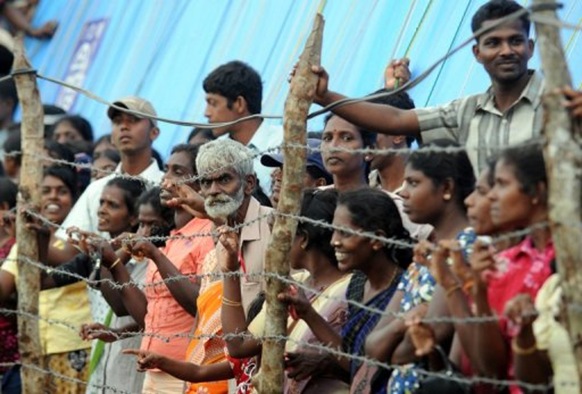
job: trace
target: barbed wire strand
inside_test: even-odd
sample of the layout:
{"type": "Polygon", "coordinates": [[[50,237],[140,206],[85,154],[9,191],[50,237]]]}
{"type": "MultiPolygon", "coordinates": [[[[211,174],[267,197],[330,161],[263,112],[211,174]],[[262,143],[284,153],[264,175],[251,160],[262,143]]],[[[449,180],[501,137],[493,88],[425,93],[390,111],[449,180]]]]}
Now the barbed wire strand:
{"type": "MultiPolygon", "coordinates": [[[[301,348],[315,350],[323,354],[329,354],[335,357],[348,359],[357,361],[364,364],[387,370],[399,369],[404,366],[381,362],[366,356],[348,353],[340,349],[324,345],[319,343],[297,340],[291,337],[282,335],[269,335],[256,336],[246,332],[230,333],[217,335],[209,334],[196,335],[196,336],[185,333],[180,335],[176,334],[172,338],[184,337],[201,340],[218,338],[226,341],[244,338],[267,340],[273,340],[283,342],[290,342],[301,348]]],[[[451,375],[445,372],[439,372],[426,370],[422,368],[415,367],[414,370],[418,374],[429,377],[436,377],[469,385],[484,384],[507,387],[512,386],[518,386],[528,390],[548,390],[554,386],[551,384],[546,385],[534,384],[517,380],[510,380],[496,379],[478,376],[464,377],[451,375]]],[[[111,334],[111,331],[99,330],[91,331],[96,334],[104,333],[111,334]]],[[[55,377],[59,375],[66,379],[72,379],[76,382],[84,382],[79,380],[55,373],[55,377]]],[[[136,331],[136,335],[148,336],[154,336],[154,334],[149,334],[136,331]]],[[[38,319],[38,315],[24,314],[22,316],[38,319]]],[[[570,386],[576,383],[562,382],[562,385],[570,386]]]]}

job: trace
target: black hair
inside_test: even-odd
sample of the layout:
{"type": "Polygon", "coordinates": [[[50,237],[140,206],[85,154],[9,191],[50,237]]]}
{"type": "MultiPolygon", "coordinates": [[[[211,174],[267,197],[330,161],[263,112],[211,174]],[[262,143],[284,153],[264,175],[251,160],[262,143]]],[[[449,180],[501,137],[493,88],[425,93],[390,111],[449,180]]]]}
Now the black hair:
{"type": "Polygon", "coordinates": [[[260,291],[250,304],[249,306],[246,320],[247,324],[250,324],[253,320],[261,311],[266,298],[266,294],[265,291],[260,291]]]}
{"type": "Polygon", "coordinates": [[[84,141],[93,142],[93,129],[89,121],[83,117],[78,115],[71,115],[69,116],[65,116],[56,121],[52,127],[51,132],[51,136],[54,132],[54,131],[58,125],[64,122],[70,123],[72,127],[78,131],[81,135],[84,141]]]}
{"type": "MultiPolygon", "coordinates": [[[[354,125],[357,129],[360,134],[361,137],[363,142],[363,148],[373,147],[376,141],[376,134],[377,133],[366,130],[355,125],[354,125]]],[[[335,114],[330,112],[324,118],[324,125],[328,125],[327,124],[332,117],[337,116],[341,118],[341,117],[335,114]]]]}
{"type": "Polygon", "coordinates": [[[60,119],[62,117],[66,115],[66,111],[60,107],[50,104],[43,104],[43,112],[45,116],[44,121],[43,119],[44,125],[44,138],[52,138],[53,125],[54,125],[56,119],[60,119]]]}
{"type": "Polygon", "coordinates": [[[0,99],[7,101],[11,101],[13,103],[12,112],[13,116],[19,103],[15,82],[12,78],[7,80],[0,82],[0,99]]]}
{"type": "Polygon", "coordinates": [[[210,141],[216,139],[211,129],[200,128],[195,126],[189,134],[187,140],[186,138],[186,143],[190,143],[190,140],[196,136],[200,134],[201,135],[206,139],[210,141]]]}
{"type": "Polygon", "coordinates": [[[109,143],[110,144],[112,143],[112,139],[111,141],[112,135],[110,134],[104,134],[95,140],[93,144],[93,149],[100,144],[105,141],[109,143]]]}
{"type": "Polygon", "coordinates": [[[198,173],[196,165],[196,158],[198,154],[200,145],[195,144],[195,145],[185,143],[183,144],[179,144],[173,147],[170,154],[172,155],[176,153],[181,153],[183,152],[189,155],[190,159],[192,173],[195,175],[198,173]]]}
{"type": "Polygon", "coordinates": [[[460,146],[458,143],[445,139],[438,139],[422,146],[428,148],[452,148],[452,152],[443,150],[423,151],[422,150],[413,152],[408,158],[407,163],[414,169],[421,172],[432,181],[435,186],[441,186],[447,179],[451,179],[454,185],[454,200],[464,213],[466,210],[464,203],[465,198],[473,191],[476,181],[472,165],[468,156],[464,150],[459,150],[460,146]]]}
{"type": "MultiPolygon", "coordinates": [[[[401,92],[369,100],[372,103],[385,105],[389,105],[396,108],[404,110],[410,110],[415,108],[415,104],[407,92],[401,92]]],[[[406,135],[405,138],[407,146],[410,148],[416,139],[414,136],[406,135]]],[[[382,88],[370,94],[372,95],[380,93],[386,93],[391,91],[390,89],[382,88]]]]}
{"type": "Polygon", "coordinates": [[[0,177],[0,204],[6,203],[8,205],[8,209],[12,209],[16,206],[16,202],[18,190],[18,186],[7,177],[0,177]]]}
{"type": "Polygon", "coordinates": [[[51,139],[44,139],[44,147],[48,152],[49,156],[55,159],[61,160],[65,161],[69,163],[75,163],[75,156],[73,152],[65,145],[59,143],[51,139]]]}
{"type": "Polygon", "coordinates": [[[8,136],[4,142],[3,147],[6,156],[10,157],[19,165],[21,164],[21,160],[22,156],[21,151],[21,134],[20,130],[16,130],[18,131],[13,131],[8,134],[8,136]]]}
{"type": "MultiPolygon", "coordinates": [[[[334,189],[323,190],[315,189],[308,189],[304,191],[300,212],[300,216],[325,223],[331,225],[338,200],[338,192],[334,189]]],[[[311,248],[317,248],[337,267],[337,261],[335,255],[335,251],[331,243],[333,233],[333,229],[328,227],[318,226],[309,222],[299,221],[297,228],[297,233],[304,233],[307,237],[308,241],[307,250],[311,248]]]]}
{"type": "Polygon", "coordinates": [[[537,188],[540,183],[547,185],[548,183],[544,158],[541,146],[537,145],[522,146],[507,148],[500,153],[499,160],[504,162],[504,164],[512,166],[516,177],[521,185],[521,190],[528,195],[533,196],[537,195],[537,188]]]}
{"type": "Polygon", "coordinates": [[[164,169],[164,162],[162,157],[160,153],[156,150],[152,148],[151,151],[152,156],[156,163],[159,169],[162,170],[164,169]]]}
{"type": "Polygon", "coordinates": [[[244,98],[247,104],[248,109],[251,114],[257,114],[261,112],[262,98],[262,83],[261,78],[257,71],[244,62],[238,61],[231,61],[216,68],[203,80],[203,88],[206,93],[218,94],[226,98],[228,107],[230,110],[235,100],[240,96],[244,98]]]}
{"type": "Polygon", "coordinates": [[[262,188],[260,184],[260,181],[258,177],[256,177],[256,184],[254,189],[252,193],[252,197],[254,197],[260,204],[260,205],[268,207],[272,207],[272,204],[269,198],[265,193],[262,188]]]}
{"type": "Polygon", "coordinates": [[[0,45],[0,76],[5,76],[10,74],[13,65],[14,57],[13,53],[9,49],[3,45],[0,45]]]}
{"type": "Polygon", "coordinates": [[[308,165],[306,168],[306,172],[314,179],[324,178],[326,182],[326,185],[330,185],[333,184],[333,177],[326,171],[324,171],[318,167],[313,165],[308,165]]]}
{"type": "MultiPolygon", "coordinates": [[[[477,32],[482,26],[485,21],[489,21],[499,19],[523,9],[521,5],[514,1],[510,0],[491,0],[481,6],[475,13],[472,18],[471,27],[473,33],[477,32]]],[[[530,31],[530,21],[528,15],[524,14],[519,19],[522,23],[524,31],[529,38],[530,31]]]]}
{"type": "Polygon", "coordinates": [[[113,149],[106,149],[100,153],[99,157],[94,159],[95,160],[99,158],[104,157],[112,161],[117,164],[122,160],[118,151],[113,149]]]}
{"type": "Polygon", "coordinates": [[[170,235],[170,231],[175,227],[173,209],[167,206],[168,205],[161,204],[160,196],[161,188],[157,186],[143,191],[137,200],[135,206],[136,212],[139,212],[139,207],[143,205],[150,205],[153,209],[163,220],[165,224],[164,226],[157,226],[153,227],[150,236],[159,237],[161,238],[151,241],[158,247],[164,246],[165,242],[162,238],[170,235]]]}
{"type": "Polygon", "coordinates": [[[62,108],[58,106],[50,104],[43,104],[43,111],[45,115],[65,115],[66,111],[62,108]]]}
{"type": "Polygon", "coordinates": [[[49,176],[55,177],[62,181],[69,190],[71,194],[74,202],[78,198],[77,178],[77,174],[74,169],[68,166],[62,165],[51,165],[53,166],[46,167],[43,171],[43,178],[49,176]]]}
{"type": "Polygon", "coordinates": [[[115,177],[107,182],[106,186],[113,186],[118,188],[123,191],[124,201],[127,207],[129,215],[137,217],[137,212],[135,202],[143,192],[147,188],[142,180],[130,178],[120,177],[115,177]]]}
{"type": "MultiPolygon", "coordinates": [[[[408,231],[404,228],[399,210],[390,196],[385,192],[375,188],[366,187],[339,194],[338,204],[346,207],[350,213],[352,222],[361,229],[366,232],[375,233],[382,232],[386,238],[390,238],[410,245],[413,241],[408,231]]],[[[412,260],[413,254],[412,248],[394,243],[389,243],[384,249],[388,257],[399,266],[405,269],[409,265],[412,260]]]]}
{"type": "Polygon", "coordinates": [[[491,189],[494,185],[495,181],[495,167],[498,160],[498,157],[499,156],[495,155],[490,157],[486,159],[487,180],[488,185],[491,189]]]}

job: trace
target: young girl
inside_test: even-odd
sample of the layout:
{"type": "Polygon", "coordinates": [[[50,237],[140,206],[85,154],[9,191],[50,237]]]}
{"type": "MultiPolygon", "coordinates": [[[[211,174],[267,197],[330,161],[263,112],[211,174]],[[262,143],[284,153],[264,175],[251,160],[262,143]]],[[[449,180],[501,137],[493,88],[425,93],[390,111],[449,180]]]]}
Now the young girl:
{"type": "MultiPolygon", "coordinates": [[[[346,299],[366,305],[366,310],[350,303],[346,320],[339,334],[307,303],[300,297],[288,293],[280,298],[295,307],[298,317],[305,321],[319,340],[352,355],[363,355],[366,338],[376,325],[395,292],[401,276],[412,258],[411,248],[402,247],[402,243],[411,244],[412,240],[403,226],[395,204],[387,194],[377,189],[365,188],[340,194],[333,221],[334,231],[332,242],[338,262],[338,268],[343,272],[353,272],[346,294],[346,299]],[[393,239],[394,243],[385,244],[379,240],[372,239],[364,235],[356,235],[352,232],[362,232],[393,239]]],[[[362,364],[358,359],[339,358],[331,357],[344,374],[349,374],[351,381],[362,364]]],[[[366,386],[370,382],[360,382],[366,386]]]]}
{"type": "MultiPolygon", "coordinates": [[[[41,346],[43,350],[41,367],[77,380],[86,381],[88,376],[88,368],[89,344],[78,337],[77,333],[71,330],[69,326],[77,327],[90,320],[89,305],[85,286],[82,282],[68,286],[40,292],[39,299],[39,327],[41,346]],[[47,319],[67,322],[67,326],[47,323],[47,319]]],[[[63,222],[74,202],[76,194],[76,174],[68,167],[49,167],[45,171],[41,186],[41,215],[57,225],[63,222]]],[[[17,247],[15,246],[0,271],[1,297],[8,296],[16,290],[17,266],[17,247]]],[[[85,393],[86,385],[57,377],[52,374],[46,374],[43,387],[49,392],[85,393]]],[[[62,242],[54,237],[54,227],[50,227],[46,243],[50,242],[58,248],[62,246],[62,242]]],[[[40,261],[44,263],[43,253],[39,253],[40,261]]],[[[11,374],[12,378],[19,379],[19,374],[11,374]]],[[[39,238],[39,246],[43,242],[39,238]]]]}
{"type": "MultiPolygon", "coordinates": [[[[473,189],[475,182],[472,166],[465,152],[453,153],[435,150],[431,152],[418,151],[411,154],[405,167],[405,185],[400,194],[404,201],[404,209],[412,222],[419,223],[426,223],[433,226],[433,240],[465,237],[464,229],[468,226],[466,211],[463,201],[473,189]]],[[[403,341],[406,328],[403,319],[396,319],[392,314],[383,318],[369,338],[366,346],[368,355],[380,361],[391,361],[405,366],[393,371],[388,390],[393,393],[403,393],[407,390],[414,390],[418,384],[418,378],[413,369],[415,358],[413,345],[403,341]]],[[[399,285],[397,294],[389,309],[408,314],[425,314],[435,291],[435,281],[426,267],[414,262],[408,269],[399,285]]],[[[452,326],[440,325],[434,329],[445,339],[451,338],[453,333],[452,326]]],[[[459,146],[448,141],[437,140],[425,147],[438,149],[459,146]]],[[[447,312],[439,296],[434,302],[435,312],[439,316],[447,312]]]]}
{"type": "MultiPolygon", "coordinates": [[[[337,115],[331,114],[325,118],[325,128],[322,134],[321,147],[321,152],[325,168],[333,176],[333,186],[326,186],[321,188],[333,187],[340,192],[352,190],[368,186],[369,161],[372,160],[372,156],[366,156],[362,153],[350,152],[350,150],[359,150],[373,147],[376,140],[376,134],[360,128],[346,121],[337,115]]],[[[403,210],[402,198],[398,195],[391,193],[387,193],[397,205],[404,225],[414,239],[426,239],[433,229],[423,224],[419,225],[412,222],[403,210]]]]}

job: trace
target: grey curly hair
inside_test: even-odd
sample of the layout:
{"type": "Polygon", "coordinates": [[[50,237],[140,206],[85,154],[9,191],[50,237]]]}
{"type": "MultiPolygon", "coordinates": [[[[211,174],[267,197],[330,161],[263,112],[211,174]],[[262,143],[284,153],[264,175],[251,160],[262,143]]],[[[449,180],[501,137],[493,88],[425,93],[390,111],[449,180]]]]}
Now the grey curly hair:
{"type": "Polygon", "coordinates": [[[218,170],[230,167],[241,177],[254,174],[253,163],[253,156],[251,150],[240,143],[229,138],[224,138],[208,142],[200,146],[196,161],[196,166],[200,175],[208,174],[218,170]]]}

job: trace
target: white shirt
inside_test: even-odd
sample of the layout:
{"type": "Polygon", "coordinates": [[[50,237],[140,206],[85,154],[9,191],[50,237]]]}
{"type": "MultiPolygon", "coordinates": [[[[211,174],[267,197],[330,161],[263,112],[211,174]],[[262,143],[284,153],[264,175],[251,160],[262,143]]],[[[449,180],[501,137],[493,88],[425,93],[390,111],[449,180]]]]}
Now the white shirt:
{"type": "Polygon", "coordinates": [[[265,152],[270,149],[278,149],[283,142],[283,129],[281,125],[268,124],[264,119],[247,145],[248,148],[251,149],[256,156],[253,161],[253,166],[261,187],[264,192],[269,197],[271,193],[271,173],[273,168],[262,165],[260,160],[262,155],[266,153],[273,153],[275,152],[265,152]]]}
{"type": "MultiPolygon", "coordinates": [[[[83,193],[79,198],[56,234],[57,237],[66,238],[65,229],[74,226],[84,231],[98,233],[98,228],[97,213],[99,206],[99,202],[103,189],[108,182],[122,172],[121,167],[119,163],[114,173],[108,175],[89,184],[83,193]]],[[[156,161],[152,159],[152,163],[143,171],[138,176],[153,184],[158,185],[162,179],[163,173],[159,168],[156,161]]],[[[109,234],[101,233],[105,237],[109,238],[109,234]]]]}

